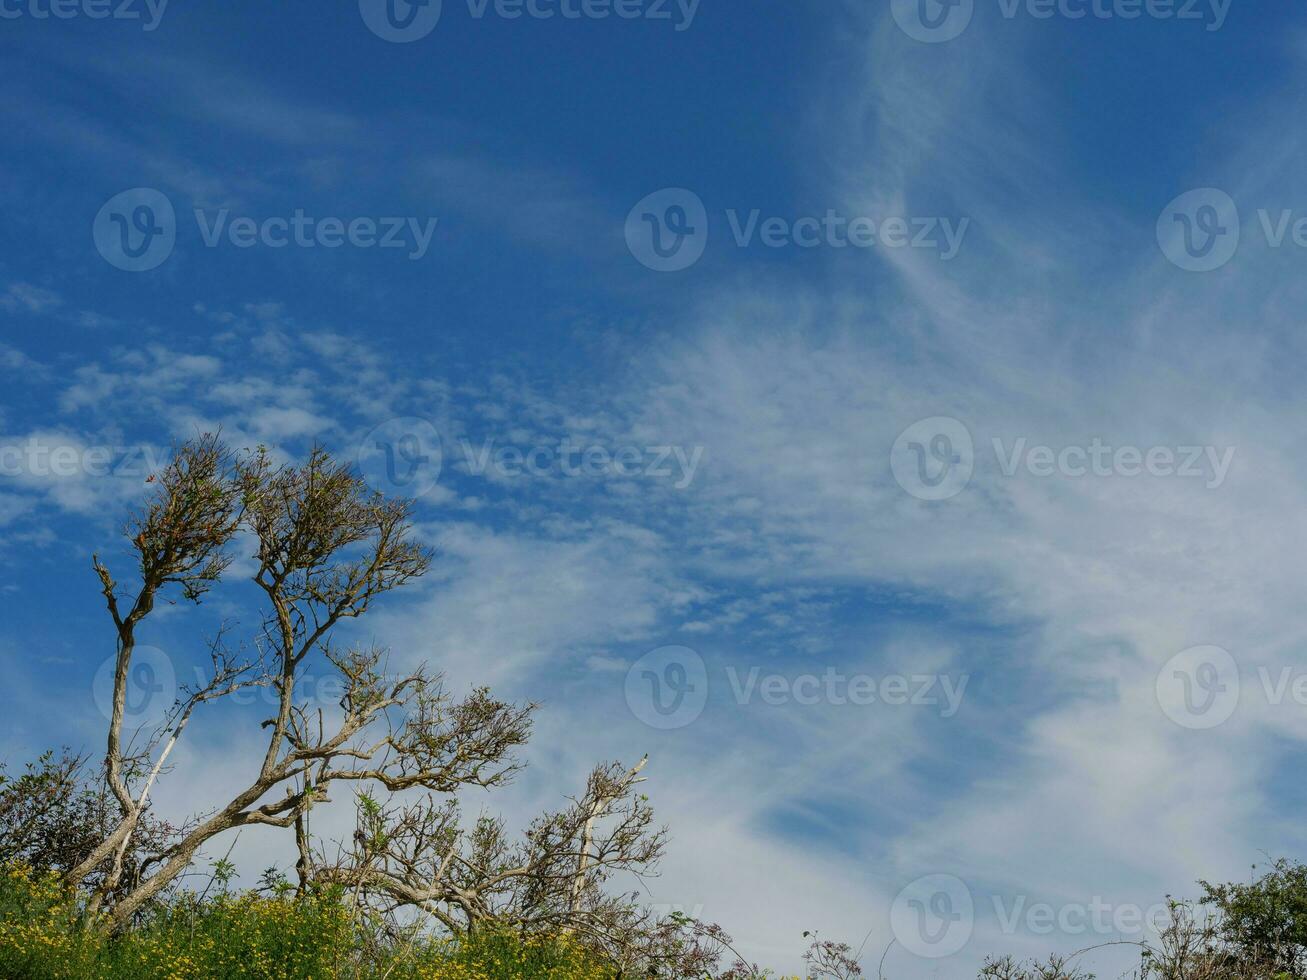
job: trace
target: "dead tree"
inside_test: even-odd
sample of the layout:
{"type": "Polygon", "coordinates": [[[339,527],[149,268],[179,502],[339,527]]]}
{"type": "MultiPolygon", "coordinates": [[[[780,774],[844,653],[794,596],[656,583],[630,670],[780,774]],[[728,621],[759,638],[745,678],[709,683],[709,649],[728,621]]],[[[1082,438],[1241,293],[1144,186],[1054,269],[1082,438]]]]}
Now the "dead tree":
{"type": "Polygon", "coordinates": [[[254,684],[273,690],[276,714],[261,722],[267,746],[244,788],[229,799],[219,800],[168,847],[148,860],[150,872],[122,897],[105,903],[113,888],[98,887],[94,903],[104,903],[108,924],[119,929],[188,867],[201,847],[220,834],[249,825],[296,827],[312,805],[325,801],[332,783],[374,781],[395,792],[413,788],[448,794],[465,785],[494,786],[516,769],[511,752],[528,738],[532,707],[498,702],[483,689],[457,701],[421,669],[395,678],[386,676],[383,650],[336,647],[331,636],[340,622],[362,616],[376,598],[426,573],[432,555],[411,540],[410,504],[370,493],[358,477],[317,448],[302,467],[277,467],[263,451],[236,460],[216,438],[206,436],[182,446],[171,464],[154,479],[155,495],[127,532],[139,560],[140,581],[134,595],[125,596],[98,557],[94,564],[117,635],[111,719],[107,739],[105,775],[122,816],[112,832],[67,878],[75,885],[107,865],[106,879],[116,886],[122,850],[149,804],[149,795],[196,709],[254,684]],[[142,749],[125,749],[123,728],[128,681],[139,628],[163,593],[177,587],[185,599],[197,601],[218,582],[231,563],[229,547],[242,530],[256,543],[254,580],[267,601],[256,659],[240,660],[229,653],[221,636],[211,644],[214,671],[206,684],[184,691],[165,723],[142,749]],[[295,700],[296,684],[309,664],[334,667],[342,676],[344,692],[337,710],[311,712],[295,700]]]}
{"type": "Polygon", "coordinates": [[[425,797],[384,806],[369,796],[362,797],[353,843],[341,845],[330,860],[320,849],[316,857],[315,880],[346,888],[353,900],[386,918],[405,923],[413,910],[426,914],[455,936],[472,935],[487,928],[511,930],[521,934],[572,935],[628,972],[638,967],[642,975],[665,976],[701,975],[719,956],[723,934],[684,916],[660,915],[646,908],[638,891],[607,892],[606,887],[621,872],[640,878],[653,874],[666,842],[666,829],[656,825],[647,797],[637,791],[647,759],[628,769],[615,763],[594,768],[583,793],[563,809],[534,819],[519,841],[510,838],[501,819],[483,816],[464,827],[458,802],[425,797]]]}
{"type": "Polygon", "coordinates": [[[91,903],[111,929],[121,929],[192,864],[201,848],[225,832],[260,825],[293,830],[301,890],[322,885],[342,889],[348,900],[410,928],[414,909],[443,931],[462,936],[490,927],[530,933],[571,934],[624,968],[654,975],[702,974],[720,950],[725,935],[684,916],[655,914],[640,903],[637,891],[610,894],[605,888],[617,874],[652,874],[667,840],[639,786],[643,766],[599,765],[571,804],[533,820],[521,840],[511,840],[502,821],[484,815],[465,828],[457,803],[460,790],[500,786],[519,770],[514,751],[528,739],[534,705],[501,702],[482,687],[458,698],[424,668],[391,675],[384,649],[338,645],[333,636],[340,623],[363,616],[377,598],[425,574],[433,556],[411,539],[410,504],[370,493],[356,475],[318,448],[299,466],[275,466],[263,450],[240,458],[208,435],[183,445],[153,482],[153,497],[127,528],[140,572],[133,589],[122,589],[98,557],[93,563],[116,634],[111,716],[103,769],[119,817],[105,837],[66,878],[92,890],[91,903]],[[253,576],[263,609],[251,641],[231,647],[232,623],[208,642],[212,669],[204,682],[183,689],[163,724],[136,746],[124,730],[128,684],[140,630],[158,602],[175,594],[196,603],[230,570],[234,546],[249,541],[253,548],[253,576]],[[167,775],[174,748],[196,714],[253,686],[272,692],[272,717],[246,719],[263,732],[264,746],[240,792],[218,799],[151,853],[123,861],[149,812],[151,791],[167,775]],[[350,786],[359,817],[355,837],[329,861],[309,830],[309,815],[337,785],[350,786]],[[337,672],[343,689],[338,704],[308,707],[295,691],[309,669],[337,672]]]}

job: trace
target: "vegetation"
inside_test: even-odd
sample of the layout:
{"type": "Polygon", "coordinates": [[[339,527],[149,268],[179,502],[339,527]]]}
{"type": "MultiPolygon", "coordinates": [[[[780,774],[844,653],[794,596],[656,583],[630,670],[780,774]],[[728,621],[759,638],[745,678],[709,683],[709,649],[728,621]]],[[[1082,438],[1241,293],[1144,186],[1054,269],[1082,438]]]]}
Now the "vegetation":
{"type": "MultiPolygon", "coordinates": [[[[575,797],[535,819],[517,839],[492,815],[465,822],[459,794],[503,786],[521,768],[514,754],[529,738],[535,705],[500,702],[484,687],[456,697],[425,665],[392,676],[388,651],[340,643],[336,628],[363,615],[384,595],[426,574],[435,556],[413,540],[409,502],[384,499],[319,448],[301,466],[276,466],[262,449],[241,457],[207,435],[181,446],[168,466],[150,478],[151,496],[126,527],[134,581],[124,588],[97,555],[93,562],[113,639],[112,697],[103,758],[91,766],[82,755],[48,753],[11,775],[0,762],[0,975],[4,980],[232,978],[236,980],[499,980],[503,978],[756,980],[773,975],[744,961],[720,927],[641,906],[636,892],[612,889],[618,875],[653,875],[667,842],[641,786],[645,764],[599,763],[575,797]],[[128,690],[139,639],[159,601],[198,603],[227,577],[237,541],[252,547],[253,627],[242,641],[239,622],[227,622],[204,639],[210,669],[182,689],[161,724],[144,731],[129,726],[128,690]],[[157,817],[151,794],[177,765],[173,751],[196,717],[250,689],[269,691],[269,717],[230,710],[223,723],[247,723],[262,744],[239,791],[203,801],[201,811],[176,824],[157,817]],[[227,858],[208,862],[206,884],[198,893],[185,882],[201,872],[206,847],[248,826],[281,828],[293,877],[268,868],[257,890],[232,890],[237,870],[227,858]],[[311,815],[343,790],[341,803],[353,809],[354,833],[346,840],[325,841],[312,831],[311,815]],[[308,704],[295,693],[309,669],[338,675],[341,695],[337,704],[308,704]]],[[[1307,867],[1281,860],[1249,884],[1208,884],[1197,902],[1170,902],[1170,918],[1155,944],[1144,946],[1136,980],[1307,980],[1307,867]]],[[[984,964],[981,980],[1093,980],[1076,957],[1029,963],[999,957],[984,964]]],[[[808,978],[852,980],[864,974],[851,947],[806,933],[808,978]]]]}
{"type": "MultiPolygon", "coordinates": [[[[232,892],[223,862],[217,862],[205,894],[182,891],[152,903],[130,928],[116,935],[96,925],[84,892],[67,886],[56,871],[39,872],[24,863],[10,864],[0,874],[0,975],[9,980],[204,980],[311,980],[610,980],[652,976],[678,980],[760,980],[774,975],[738,960],[724,971],[708,961],[695,973],[656,963],[633,972],[612,961],[603,950],[576,933],[545,934],[500,926],[457,936],[425,929],[417,919],[405,930],[349,900],[347,892],[337,887],[300,894],[285,880],[269,873],[260,889],[232,892]]],[[[1170,916],[1156,941],[1144,945],[1134,980],[1303,980],[1304,939],[1300,915],[1307,893],[1307,866],[1281,860],[1248,884],[1203,885],[1204,895],[1196,902],[1170,901],[1170,916]]],[[[989,959],[979,974],[980,980],[1094,980],[1094,975],[1076,964],[1084,955],[1021,963],[1007,956],[989,959]]],[[[805,957],[808,978],[850,980],[863,976],[847,946],[816,940],[805,957]]],[[[729,938],[717,932],[717,952],[730,952],[729,938]]]]}
{"type": "Polygon", "coordinates": [[[511,839],[502,822],[489,816],[464,824],[459,793],[501,787],[520,769],[514,753],[529,738],[535,705],[501,702],[482,687],[457,697],[424,664],[392,675],[390,651],[340,642],[337,627],[365,615],[379,599],[426,574],[434,555],[413,539],[409,501],[384,498],[320,448],[301,465],[276,466],[264,450],[235,455],[216,438],[206,435],[180,447],[169,464],[150,479],[152,494],[125,529],[137,571],[125,587],[97,554],[93,561],[115,642],[112,700],[103,764],[86,793],[97,809],[82,835],[54,865],[65,885],[85,891],[88,912],[110,932],[122,932],[138,924],[180,882],[209,842],[251,825],[286,829],[293,844],[296,895],[343,889],[354,906],[388,920],[393,929],[417,916],[455,939],[510,926],[522,934],[579,935],[625,965],[700,955],[695,939],[603,887],[614,873],[651,874],[666,842],[646,797],[637,792],[643,765],[599,764],[571,804],[537,818],[520,841],[511,839]],[[145,733],[128,728],[128,697],[138,639],[160,602],[198,603],[227,578],[237,540],[252,549],[252,630],[232,620],[204,639],[210,662],[202,679],[182,689],[162,725],[145,733]],[[253,689],[269,693],[270,717],[228,712],[227,721],[247,724],[264,747],[248,761],[249,778],[234,794],[205,801],[206,809],[178,827],[152,820],[151,795],[176,765],[174,747],[192,732],[193,719],[253,689]],[[310,829],[312,812],[331,803],[334,790],[355,808],[355,833],[346,841],[321,841],[310,829]],[[338,704],[306,703],[296,692],[309,671],[339,678],[338,704]]]}
{"type": "Polygon", "coordinates": [[[537,980],[601,980],[614,976],[609,966],[569,938],[520,937],[491,931],[472,941],[422,937],[378,943],[366,920],[357,918],[337,896],[267,896],[249,892],[201,899],[193,895],[154,906],[132,929],[117,937],[86,925],[84,904],[52,875],[38,876],[26,867],[11,867],[0,881],[0,975],[10,980],[200,980],[204,978],[241,978],[245,980],[382,980],[497,980],[509,977],[537,980]]]}
{"type": "MultiPolygon", "coordinates": [[[[1203,894],[1197,901],[1167,900],[1167,914],[1154,941],[1141,944],[1141,962],[1132,980],[1303,980],[1307,975],[1307,866],[1279,859],[1247,883],[1212,884],[1199,881],[1203,894]]],[[[1093,975],[1079,968],[1068,958],[1054,956],[1041,963],[1020,964],[1007,957],[987,961],[980,980],[1094,980],[1093,975]]]]}
{"type": "Polygon", "coordinates": [[[616,875],[653,875],[667,840],[641,787],[645,763],[598,763],[577,795],[538,817],[516,838],[492,815],[464,821],[460,794],[504,786],[521,768],[514,754],[530,736],[535,705],[503,702],[481,687],[457,697],[425,664],[392,674],[390,651],[341,642],[338,627],[365,615],[382,597],[426,575],[435,556],[413,538],[410,501],[386,499],[319,447],[300,465],[277,465],[263,448],[241,455],[207,434],[181,445],[165,468],[149,477],[150,495],[125,525],[128,561],[92,559],[114,647],[104,757],[94,768],[80,756],[48,754],[12,778],[0,771],[0,869],[5,875],[4,976],[423,976],[585,976],[592,966],[620,976],[704,976],[730,948],[730,939],[715,926],[645,908],[634,891],[610,889],[616,875]],[[201,637],[209,662],[154,727],[133,726],[129,695],[139,646],[161,604],[197,605],[226,582],[233,567],[248,567],[254,590],[224,597],[225,608],[245,607],[247,624],[231,618],[201,637]],[[245,724],[261,745],[239,790],[197,802],[198,812],[177,823],[160,820],[152,808],[156,788],[176,772],[178,745],[208,712],[225,709],[222,726],[245,724]],[[225,857],[214,863],[210,886],[197,895],[185,886],[208,848],[251,826],[285,829],[294,881],[272,869],[261,893],[227,894],[236,870],[225,857]],[[354,833],[343,840],[324,840],[313,832],[313,813],[333,803],[333,792],[354,811],[354,833]],[[297,693],[310,673],[338,677],[340,696],[335,704],[309,703],[297,693]],[[267,694],[268,717],[232,707],[255,689],[267,694]],[[254,552],[243,566],[235,565],[238,545],[254,552]]]}

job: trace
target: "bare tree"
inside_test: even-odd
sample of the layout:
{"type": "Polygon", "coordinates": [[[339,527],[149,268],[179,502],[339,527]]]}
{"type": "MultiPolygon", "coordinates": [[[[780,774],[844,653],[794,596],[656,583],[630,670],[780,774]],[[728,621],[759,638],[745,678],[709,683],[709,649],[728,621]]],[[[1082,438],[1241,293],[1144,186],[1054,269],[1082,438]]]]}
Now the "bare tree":
{"type": "Polygon", "coordinates": [[[864,975],[857,959],[857,953],[846,943],[820,939],[819,933],[806,931],[802,935],[810,940],[810,946],[803,956],[807,969],[809,980],[856,980],[864,975]]]}
{"type": "Polygon", "coordinates": [[[352,843],[330,860],[320,853],[314,871],[315,880],[346,886],[360,903],[385,913],[414,908],[433,917],[454,934],[470,934],[487,925],[524,932],[574,933],[617,957],[637,933],[647,934],[653,922],[629,894],[608,895],[603,887],[615,873],[651,874],[665,846],[666,829],[655,826],[647,798],[636,792],[646,760],[629,769],[616,764],[596,766],[583,793],[562,810],[535,818],[519,841],[510,839],[501,820],[484,816],[464,828],[457,800],[427,796],[383,806],[365,794],[360,800],[358,824],[352,843]]]}
{"type": "Polygon", "coordinates": [[[122,851],[148,807],[150,793],[196,709],[254,684],[275,692],[275,715],[262,721],[267,746],[244,789],[213,807],[147,863],[151,871],[124,895],[106,903],[114,888],[97,887],[94,903],[105,903],[110,926],[119,928],[186,869],[202,846],[225,831],[252,825],[303,828],[305,813],[338,781],[374,781],[393,791],[415,788],[448,794],[465,785],[495,786],[516,768],[510,752],[527,739],[531,707],[496,702],[484,689],[456,702],[423,670],[387,679],[381,650],[336,647],[331,636],[340,622],[363,615],[375,599],[427,572],[431,553],[411,541],[410,504],[370,493],[358,477],[318,448],[301,467],[275,467],[263,451],[238,461],[212,436],[182,445],[171,464],[154,479],[155,495],[127,532],[139,559],[140,583],[133,596],[123,597],[108,569],[97,558],[94,564],[117,635],[112,710],[107,742],[105,776],[122,815],[113,830],[68,877],[71,883],[85,882],[97,870],[114,886],[120,881],[122,851]],[[184,691],[163,725],[138,750],[126,747],[123,732],[128,681],[139,628],[166,589],[179,587],[183,597],[195,602],[219,580],[232,561],[227,548],[243,529],[256,543],[254,579],[268,606],[258,636],[259,658],[242,660],[229,652],[222,635],[211,641],[213,668],[208,683],[184,691]],[[297,682],[310,662],[336,669],[344,682],[338,712],[309,711],[295,696],[297,682]]]}
{"type": "Polygon", "coordinates": [[[459,806],[460,790],[501,786],[521,768],[513,753],[528,739],[535,705],[502,703],[482,687],[456,698],[425,667],[392,676],[382,648],[339,645],[333,636],[340,623],[363,616],[377,598],[425,574],[433,556],[411,540],[410,502],[383,499],[319,448],[300,466],[275,466],[265,451],[235,456],[216,437],[204,436],[181,446],[170,464],[153,479],[154,494],[126,531],[139,563],[139,583],[124,591],[97,556],[94,565],[116,634],[113,693],[104,772],[118,818],[66,878],[92,890],[91,905],[119,930],[185,871],[206,844],[227,831],[259,825],[293,829],[300,889],[335,888],[376,921],[391,922],[395,941],[411,936],[415,920],[459,936],[490,928],[574,936],[630,974],[704,975],[730,940],[720,930],[680,915],[658,915],[641,905],[638,891],[608,892],[613,876],[652,874],[667,840],[640,788],[645,760],[630,768],[613,763],[595,767],[578,797],[531,822],[521,839],[511,839],[502,821],[485,815],[464,827],[459,806]],[[235,544],[253,544],[253,575],[264,610],[249,642],[232,645],[230,622],[208,641],[211,668],[204,681],[184,688],[162,724],[137,743],[126,727],[127,692],[139,630],[160,600],[175,593],[196,603],[229,571],[235,544]],[[134,851],[156,784],[167,775],[175,747],[197,712],[254,686],[271,692],[272,716],[254,720],[266,741],[242,790],[222,799],[143,856],[134,851]],[[357,831],[329,857],[309,826],[310,813],[340,784],[352,788],[357,831]],[[339,674],[342,692],[337,705],[309,707],[295,692],[310,666],[339,674]]]}
{"type": "MultiPolygon", "coordinates": [[[[360,795],[353,840],[339,844],[330,860],[321,846],[315,853],[314,881],[345,889],[350,899],[373,914],[373,921],[386,922],[393,938],[402,941],[414,913],[429,917],[452,936],[472,936],[484,930],[508,930],[521,935],[570,935],[610,961],[618,976],[668,977],[713,976],[725,950],[734,953],[729,936],[718,927],[676,912],[661,914],[647,906],[638,890],[610,892],[607,888],[620,873],[639,881],[654,874],[667,840],[667,829],[657,825],[647,797],[638,792],[647,758],[628,769],[615,762],[594,767],[583,792],[562,809],[535,818],[518,839],[510,837],[502,820],[484,815],[464,826],[457,799],[393,798],[384,805],[365,793],[360,795]]],[[[735,967],[722,978],[762,976],[761,970],[742,974],[735,967]]]]}
{"type": "Polygon", "coordinates": [[[1286,978],[1291,975],[1267,968],[1264,964],[1240,956],[1221,941],[1219,917],[1199,914],[1192,903],[1167,898],[1168,915],[1160,930],[1156,943],[1143,945],[1140,969],[1135,974],[1136,980],[1273,980],[1277,975],[1286,978]]]}
{"type": "Polygon", "coordinates": [[[1074,967],[1068,957],[1050,955],[1045,961],[1019,962],[1010,956],[992,957],[986,959],[979,974],[979,980],[1094,980],[1093,974],[1086,973],[1074,967]]]}
{"type": "Polygon", "coordinates": [[[235,460],[214,436],[206,436],[184,445],[164,471],[151,477],[157,491],[149,504],[128,526],[127,533],[138,556],[140,586],[129,606],[120,600],[115,580],[96,555],[93,562],[115,630],[117,643],[104,778],[122,813],[112,832],[67,876],[72,883],[82,883],[94,873],[103,874],[93,896],[93,907],[119,886],[127,847],[148,805],[149,793],[197,705],[216,696],[237,679],[240,669],[217,663],[213,682],[200,691],[192,692],[142,750],[134,751],[123,744],[128,685],[139,626],[153,611],[163,592],[175,585],[186,599],[196,603],[216,583],[231,560],[224,550],[240,526],[241,501],[235,460]]]}

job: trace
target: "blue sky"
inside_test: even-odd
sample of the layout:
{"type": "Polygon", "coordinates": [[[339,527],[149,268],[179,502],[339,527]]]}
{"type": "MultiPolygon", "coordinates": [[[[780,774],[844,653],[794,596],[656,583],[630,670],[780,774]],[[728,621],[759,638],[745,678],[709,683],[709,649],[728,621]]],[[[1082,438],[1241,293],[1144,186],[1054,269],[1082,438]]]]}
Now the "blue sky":
{"type": "MultiPolygon", "coordinates": [[[[1264,2],[924,2],[956,36],[913,37],[916,2],[635,4],[633,17],[518,17],[447,0],[429,34],[393,43],[368,28],[376,4],[166,5],[157,19],[91,18],[92,0],[45,18],[46,0],[4,0],[0,255],[0,654],[7,666],[0,754],[16,761],[50,745],[99,746],[94,677],[112,647],[88,560],[95,550],[125,568],[115,534],[149,467],[176,440],[210,427],[293,460],[319,440],[387,488],[386,445],[420,482],[419,531],[440,553],[434,574],[358,627],[406,664],[429,658],[458,686],[476,683],[545,702],[527,776],[492,806],[517,819],[574,791],[591,761],[651,754],[649,790],[675,842],[649,899],[721,922],[753,956],[794,970],[804,928],[848,939],[893,976],[968,977],[985,953],[1077,949],[1133,930],[1075,926],[1096,899],[1118,912],[1191,891],[1194,878],[1238,877],[1265,852],[1302,856],[1301,793],[1290,784],[1307,736],[1300,588],[1304,569],[1302,340],[1307,204],[1301,112],[1307,20],[1292,5],[1264,2]],[[147,201],[173,242],[147,271],[128,271],[112,243],[147,201]],[[911,936],[935,896],[975,910],[941,945],[911,936]],[[689,696],[654,707],[650,677],[689,696]],[[1025,913],[1043,902],[1061,919],[1050,932],[1025,913]],[[312,221],[305,247],[286,237],[297,213],[312,221]]],[[[157,805],[183,811],[239,778],[253,705],[199,723],[157,805]]],[[[149,638],[176,677],[194,666],[198,631],[239,610],[240,585],[195,612],[165,609],[149,638]]],[[[272,834],[240,842],[249,867],[279,859],[272,834]]],[[[1099,954],[1100,976],[1127,961],[1099,954]]]]}

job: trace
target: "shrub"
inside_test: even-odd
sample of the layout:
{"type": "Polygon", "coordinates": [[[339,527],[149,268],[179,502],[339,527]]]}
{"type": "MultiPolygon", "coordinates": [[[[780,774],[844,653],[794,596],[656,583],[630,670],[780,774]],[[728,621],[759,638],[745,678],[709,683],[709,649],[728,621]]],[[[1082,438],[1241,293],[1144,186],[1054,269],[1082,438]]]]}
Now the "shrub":
{"type": "Polygon", "coordinates": [[[615,973],[578,943],[565,937],[521,937],[505,932],[487,932],[469,940],[387,937],[334,894],[268,897],[250,891],[202,898],[187,892],[153,908],[133,929],[113,938],[86,921],[84,897],[60,885],[55,875],[36,873],[27,865],[12,865],[0,873],[0,975],[7,980],[159,980],[417,980],[610,980],[615,973]]]}

